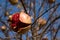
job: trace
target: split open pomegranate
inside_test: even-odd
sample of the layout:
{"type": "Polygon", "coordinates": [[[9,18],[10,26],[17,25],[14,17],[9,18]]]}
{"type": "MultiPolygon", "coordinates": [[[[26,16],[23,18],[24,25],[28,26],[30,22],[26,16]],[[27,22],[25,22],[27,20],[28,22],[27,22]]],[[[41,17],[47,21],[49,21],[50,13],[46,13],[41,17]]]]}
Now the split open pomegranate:
{"type": "Polygon", "coordinates": [[[21,13],[16,13],[10,16],[9,17],[10,22],[11,21],[10,25],[12,29],[16,32],[22,33],[21,32],[23,33],[24,31],[24,34],[26,30],[27,32],[30,28],[29,26],[32,22],[31,21],[31,17],[27,14],[24,12],[19,12],[21,13]],[[23,31],[22,32],[22,30],[23,30],[23,31]]]}

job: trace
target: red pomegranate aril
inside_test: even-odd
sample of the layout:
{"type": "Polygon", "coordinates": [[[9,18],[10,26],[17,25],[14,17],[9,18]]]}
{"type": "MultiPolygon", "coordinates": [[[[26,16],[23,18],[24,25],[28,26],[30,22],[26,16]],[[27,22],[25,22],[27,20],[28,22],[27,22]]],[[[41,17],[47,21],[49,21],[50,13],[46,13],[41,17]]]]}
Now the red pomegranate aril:
{"type": "Polygon", "coordinates": [[[18,22],[19,20],[19,13],[16,13],[12,15],[12,21],[14,22],[18,22]]]}

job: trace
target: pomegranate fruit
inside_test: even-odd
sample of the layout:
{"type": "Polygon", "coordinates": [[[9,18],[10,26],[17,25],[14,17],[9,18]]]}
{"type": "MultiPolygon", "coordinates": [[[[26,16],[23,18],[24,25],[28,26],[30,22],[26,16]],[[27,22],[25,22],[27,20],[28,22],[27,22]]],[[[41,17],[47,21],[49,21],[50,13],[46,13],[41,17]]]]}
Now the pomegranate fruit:
{"type": "Polygon", "coordinates": [[[9,0],[9,2],[13,5],[17,4],[18,2],[18,0],[9,0]]]}
{"type": "Polygon", "coordinates": [[[48,0],[48,3],[51,4],[55,2],[55,0],[48,0]]]}
{"type": "Polygon", "coordinates": [[[42,18],[39,18],[38,21],[39,24],[44,25],[46,24],[46,20],[42,18]]]}
{"type": "Polygon", "coordinates": [[[42,38],[42,40],[48,40],[47,36],[46,38],[42,38]]]}
{"type": "Polygon", "coordinates": [[[1,26],[1,30],[4,31],[7,29],[6,26],[1,26]]]}
{"type": "Polygon", "coordinates": [[[16,13],[12,15],[9,16],[9,19],[11,23],[10,24],[11,28],[16,32],[20,33],[24,33],[30,29],[30,25],[32,22],[31,21],[31,17],[27,14],[24,12],[19,12],[21,13],[16,13]],[[24,30],[23,32],[21,31],[24,30]]]}

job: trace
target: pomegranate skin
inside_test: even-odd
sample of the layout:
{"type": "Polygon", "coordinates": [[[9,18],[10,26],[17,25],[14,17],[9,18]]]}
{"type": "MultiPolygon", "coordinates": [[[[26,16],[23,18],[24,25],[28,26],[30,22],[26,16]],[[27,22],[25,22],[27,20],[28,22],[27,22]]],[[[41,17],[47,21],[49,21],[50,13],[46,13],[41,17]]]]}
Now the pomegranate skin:
{"type": "Polygon", "coordinates": [[[24,12],[20,12],[19,20],[24,23],[29,24],[31,24],[31,17],[27,14],[24,12]]]}

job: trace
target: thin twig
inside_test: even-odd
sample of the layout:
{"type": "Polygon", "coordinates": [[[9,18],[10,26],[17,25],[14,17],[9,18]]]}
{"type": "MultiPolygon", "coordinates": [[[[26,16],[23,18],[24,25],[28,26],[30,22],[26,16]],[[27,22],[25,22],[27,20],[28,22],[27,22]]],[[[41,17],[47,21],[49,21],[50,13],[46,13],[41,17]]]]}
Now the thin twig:
{"type": "Polygon", "coordinates": [[[28,14],[24,4],[23,1],[24,0],[20,0],[24,9],[26,13],[27,14],[28,14]]]}
{"type": "Polygon", "coordinates": [[[49,23],[49,24],[42,32],[40,36],[40,39],[42,37],[44,33],[45,33],[52,23],[56,21],[56,20],[60,18],[60,16],[59,16],[55,18],[49,23]]]}
{"type": "Polygon", "coordinates": [[[57,39],[56,38],[56,36],[60,28],[60,25],[59,25],[57,30],[53,38],[53,40],[57,39]]]}
{"type": "Polygon", "coordinates": [[[56,6],[59,6],[60,4],[60,3],[59,3],[55,5],[50,8],[43,13],[43,14],[36,18],[36,20],[30,25],[32,25],[43,15],[56,6]]]}

